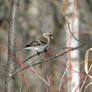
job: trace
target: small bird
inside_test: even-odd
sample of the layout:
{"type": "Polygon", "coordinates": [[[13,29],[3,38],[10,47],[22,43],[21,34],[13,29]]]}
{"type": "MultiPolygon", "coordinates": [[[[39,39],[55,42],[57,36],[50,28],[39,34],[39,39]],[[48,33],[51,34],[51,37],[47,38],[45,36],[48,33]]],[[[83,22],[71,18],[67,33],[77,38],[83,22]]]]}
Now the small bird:
{"type": "Polygon", "coordinates": [[[40,36],[38,40],[34,41],[33,41],[25,46],[24,49],[35,51],[39,54],[41,51],[45,51],[46,52],[50,43],[50,39],[54,38],[53,37],[51,33],[48,33],[46,32],[44,33],[40,36]]]}

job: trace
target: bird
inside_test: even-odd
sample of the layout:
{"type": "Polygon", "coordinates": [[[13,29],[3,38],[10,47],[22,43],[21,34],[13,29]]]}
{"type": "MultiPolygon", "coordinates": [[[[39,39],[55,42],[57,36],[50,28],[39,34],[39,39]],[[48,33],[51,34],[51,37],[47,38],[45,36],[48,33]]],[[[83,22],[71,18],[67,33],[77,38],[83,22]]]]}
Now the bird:
{"type": "Polygon", "coordinates": [[[36,51],[38,55],[41,51],[43,51],[47,52],[48,46],[49,48],[50,40],[54,38],[53,37],[51,33],[47,32],[43,33],[41,35],[38,39],[33,41],[25,46],[24,49],[29,50],[36,51]]]}

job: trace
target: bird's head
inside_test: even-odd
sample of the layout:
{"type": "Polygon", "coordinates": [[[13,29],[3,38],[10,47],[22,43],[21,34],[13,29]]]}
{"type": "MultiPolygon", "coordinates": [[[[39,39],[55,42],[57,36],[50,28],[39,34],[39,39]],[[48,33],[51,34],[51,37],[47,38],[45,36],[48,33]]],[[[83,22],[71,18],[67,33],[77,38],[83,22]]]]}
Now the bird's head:
{"type": "Polygon", "coordinates": [[[53,39],[53,37],[51,33],[49,33],[45,32],[44,34],[43,32],[43,36],[48,39],[49,37],[49,39],[53,39]]]}

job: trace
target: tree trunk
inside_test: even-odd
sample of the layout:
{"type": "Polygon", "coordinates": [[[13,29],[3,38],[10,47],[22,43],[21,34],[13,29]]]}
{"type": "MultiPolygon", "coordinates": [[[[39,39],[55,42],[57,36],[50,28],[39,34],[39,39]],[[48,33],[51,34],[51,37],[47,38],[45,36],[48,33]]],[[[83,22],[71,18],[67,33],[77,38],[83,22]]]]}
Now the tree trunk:
{"type": "MultiPolygon", "coordinates": [[[[71,3],[67,9],[66,11],[67,11],[66,15],[67,13],[66,19],[68,23],[69,21],[70,25],[67,24],[66,26],[68,26],[66,29],[66,33],[67,39],[69,39],[67,42],[67,47],[75,47],[79,45],[79,40],[75,40],[78,39],[79,39],[79,33],[78,35],[79,31],[78,33],[79,29],[79,20],[78,13],[79,15],[77,8],[76,10],[77,5],[75,4],[77,4],[77,0],[70,0],[69,3],[71,3]],[[73,36],[77,38],[74,39],[69,31],[70,28],[70,31],[74,33],[73,35],[75,35],[73,36]],[[71,17],[67,15],[73,15],[71,17]]],[[[78,51],[74,50],[76,51],[70,52],[68,54],[68,65],[69,69],[68,74],[69,81],[68,82],[68,92],[74,92],[78,86],[80,82],[80,75],[78,73],[74,72],[72,72],[73,69],[79,72],[80,72],[80,66],[75,66],[78,65],[79,65],[79,51],[77,50],[78,51]]],[[[78,90],[75,92],[79,92],[79,87],[78,90]]]]}
{"type": "MultiPolygon", "coordinates": [[[[8,34],[8,53],[12,56],[16,58],[17,46],[17,42],[16,44],[17,40],[17,18],[18,12],[19,0],[11,0],[11,4],[10,17],[10,26],[8,34]]],[[[16,69],[17,64],[15,60],[13,60],[9,55],[8,58],[8,62],[7,60],[8,68],[7,66],[8,71],[7,84],[7,92],[15,92],[16,84],[15,85],[16,81],[16,75],[13,79],[12,76],[12,75],[16,69]]]]}

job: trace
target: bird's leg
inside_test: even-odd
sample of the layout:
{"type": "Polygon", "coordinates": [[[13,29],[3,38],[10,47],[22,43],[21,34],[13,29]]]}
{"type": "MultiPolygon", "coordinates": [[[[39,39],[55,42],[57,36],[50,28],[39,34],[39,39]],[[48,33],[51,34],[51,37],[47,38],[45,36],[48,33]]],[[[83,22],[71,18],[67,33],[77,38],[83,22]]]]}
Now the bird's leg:
{"type": "Polygon", "coordinates": [[[44,49],[44,51],[46,54],[48,50],[46,49],[44,49]]]}
{"type": "Polygon", "coordinates": [[[38,56],[39,54],[40,56],[40,52],[36,51],[38,56]]]}
{"type": "MultiPolygon", "coordinates": [[[[39,55],[40,55],[41,52],[36,51],[38,56],[39,55]]],[[[46,54],[48,50],[46,49],[43,50],[46,54]]]]}

